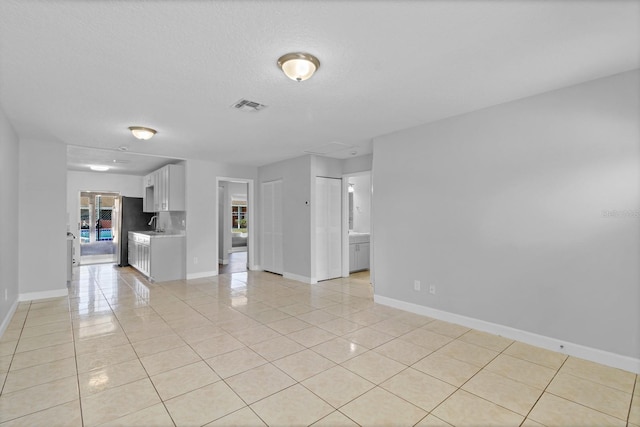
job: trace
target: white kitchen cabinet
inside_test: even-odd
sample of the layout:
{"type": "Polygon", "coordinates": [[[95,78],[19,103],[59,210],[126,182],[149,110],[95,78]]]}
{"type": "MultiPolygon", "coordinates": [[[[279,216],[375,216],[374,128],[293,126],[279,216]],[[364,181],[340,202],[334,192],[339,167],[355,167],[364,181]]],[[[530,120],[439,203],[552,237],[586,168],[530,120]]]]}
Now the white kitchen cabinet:
{"type": "Polygon", "coordinates": [[[185,170],[183,165],[175,165],[171,164],[163,167],[144,177],[144,201],[143,203],[145,212],[185,211],[185,170]]]}
{"type": "Polygon", "coordinates": [[[185,253],[185,237],[183,234],[149,235],[148,232],[129,232],[129,264],[146,276],[152,281],[159,282],[186,279],[185,253]]]}
{"type": "Polygon", "coordinates": [[[143,212],[151,213],[155,212],[154,201],[154,196],[155,172],[153,172],[143,177],[143,212]]]}
{"type": "Polygon", "coordinates": [[[167,165],[157,171],[156,177],[158,188],[157,192],[158,206],[158,211],[185,211],[185,170],[183,165],[167,165]]]}
{"type": "Polygon", "coordinates": [[[154,182],[155,176],[154,178],[154,173],[151,173],[143,177],[144,188],[145,187],[152,187],[154,186],[154,182]]]}
{"type": "Polygon", "coordinates": [[[145,275],[150,276],[150,236],[139,233],[129,232],[128,237],[128,260],[129,264],[145,275]]]}
{"type": "Polygon", "coordinates": [[[153,190],[154,198],[154,212],[158,212],[162,211],[162,201],[164,194],[164,190],[165,184],[162,169],[161,169],[154,172],[154,192],[153,190]]]}
{"type": "Polygon", "coordinates": [[[370,243],[351,243],[349,246],[349,271],[352,272],[370,269],[370,243]]]}

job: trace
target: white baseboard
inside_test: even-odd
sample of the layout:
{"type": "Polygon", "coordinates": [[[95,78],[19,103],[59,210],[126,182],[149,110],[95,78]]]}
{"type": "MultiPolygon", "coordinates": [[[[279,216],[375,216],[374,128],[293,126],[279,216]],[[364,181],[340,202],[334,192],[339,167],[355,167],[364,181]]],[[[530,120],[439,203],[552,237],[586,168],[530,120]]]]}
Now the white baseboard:
{"type": "Polygon", "coordinates": [[[186,278],[187,280],[196,279],[207,277],[215,276],[219,275],[217,270],[213,271],[203,272],[187,274],[186,278]]]}
{"type": "Polygon", "coordinates": [[[533,333],[506,326],[427,307],[374,294],[374,302],[410,312],[461,325],[481,331],[504,337],[549,350],[588,360],[605,365],[640,374],[640,359],[613,353],[533,333]]]}
{"type": "Polygon", "coordinates": [[[294,280],[309,284],[314,284],[318,281],[314,282],[310,277],[307,277],[291,273],[285,272],[283,274],[283,278],[294,280]]]}
{"type": "Polygon", "coordinates": [[[0,325],[0,338],[1,338],[8,327],[9,324],[18,306],[19,302],[17,298],[11,306],[8,312],[0,325]]]}
{"type": "Polygon", "coordinates": [[[68,288],[53,290],[49,291],[35,292],[23,293],[19,294],[19,301],[29,301],[42,299],[59,297],[63,297],[68,295],[68,288]]]}
{"type": "Polygon", "coordinates": [[[228,259],[219,259],[218,263],[224,265],[228,265],[229,261],[228,259]]]}

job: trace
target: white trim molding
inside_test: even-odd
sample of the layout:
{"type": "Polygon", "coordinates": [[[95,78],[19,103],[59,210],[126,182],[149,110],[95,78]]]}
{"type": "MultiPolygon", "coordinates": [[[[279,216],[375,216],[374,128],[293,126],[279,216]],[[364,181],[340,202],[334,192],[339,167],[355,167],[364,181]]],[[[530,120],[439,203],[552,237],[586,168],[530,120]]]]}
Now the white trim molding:
{"type": "Polygon", "coordinates": [[[8,312],[0,325],[0,338],[3,336],[17,309],[19,303],[18,299],[16,299],[8,311],[8,312]]]}
{"type": "Polygon", "coordinates": [[[283,273],[283,278],[288,279],[294,280],[309,284],[316,284],[317,282],[312,279],[312,278],[286,272],[283,273]]]}
{"type": "Polygon", "coordinates": [[[374,301],[380,304],[445,321],[457,324],[481,331],[504,337],[549,350],[576,357],[635,373],[640,375],[640,359],[609,352],[602,350],[564,341],[509,327],[432,308],[391,298],[378,295],[374,295],[374,301]]]}
{"type": "Polygon", "coordinates": [[[34,292],[23,293],[19,294],[19,302],[26,301],[30,301],[43,299],[60,297],[64,297],[68,296],[68,288],[63,288],[65,289],[60,289],[48,291],[34,292]]]}
{"type": "Polygon", "coordinates": [[[193,273],[187,274],[186,280],[187,279],[188,280],[197,279],[214,276],[218,276],[218,272],[216,269],[215,271],[201,272],[197,273],[193,273]]]}

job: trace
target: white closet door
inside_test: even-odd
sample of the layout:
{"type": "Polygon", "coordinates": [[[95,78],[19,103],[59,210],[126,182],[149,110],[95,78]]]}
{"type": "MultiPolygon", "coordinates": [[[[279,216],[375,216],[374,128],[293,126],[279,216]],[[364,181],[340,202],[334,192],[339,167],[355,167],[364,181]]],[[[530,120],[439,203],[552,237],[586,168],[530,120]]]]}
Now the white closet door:
{"type": "Polygon", "coordinates": [[[316,177],[316,278],[318,281],[341,277],[341,264],[342,258],[341,251],[342,247],[341,240],[341,180],[329,178],[316,177]]]}
{"type": "Polygon", "coordinates": [[[273,182],[273,262],[274,269],[270,271],[275,273],[282,274],[284,270],[283,265],[283,202],[282,181],[281,180],[273,182]]]}
{"type": "Polygon", "coordinates": [[[262,228],[263,232],[262,245],[262,269],[279,274],[283,273],[283,231],[282,198],[282,180],[277,181],[267,182],[262,184],[262,198],[263,202],[262,217],[262,228]]]}

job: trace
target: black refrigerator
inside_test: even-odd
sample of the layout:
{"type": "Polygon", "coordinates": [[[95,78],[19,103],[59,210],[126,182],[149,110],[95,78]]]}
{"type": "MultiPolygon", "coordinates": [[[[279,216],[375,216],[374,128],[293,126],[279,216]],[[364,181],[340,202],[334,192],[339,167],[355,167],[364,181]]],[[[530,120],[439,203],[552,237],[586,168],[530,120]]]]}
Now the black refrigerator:
{"type": "Polygon", "coordinates": [[[116,231],[118,237],[117,258],[117,262],[119,266],[124,267],[129,265],[128,260],[128,231],[142,231],[154,229],[148,224],[155,213],[147,213],[143,212],[143,198],[121,196],[118,216],[118,228],[116,231]]]}

